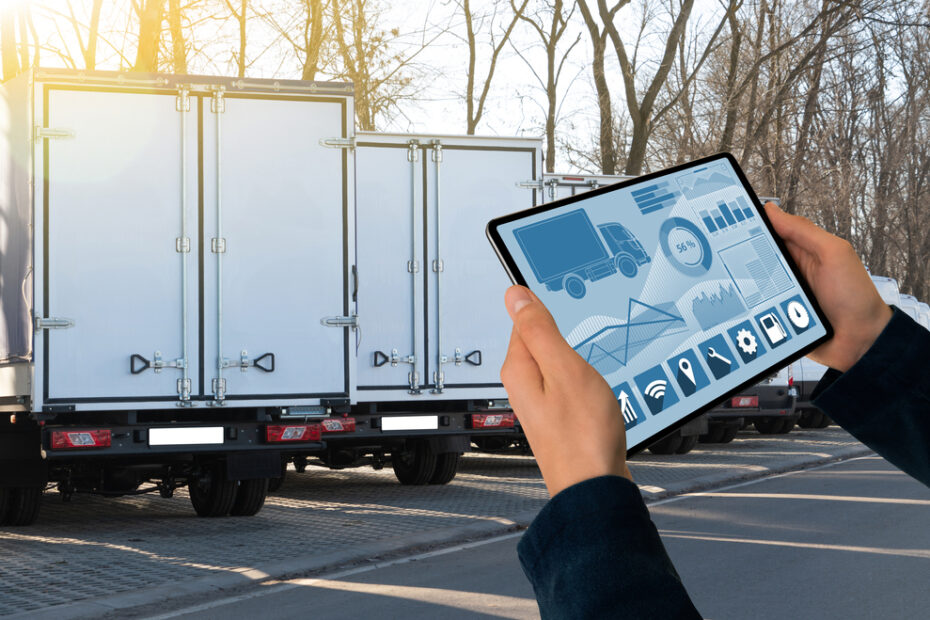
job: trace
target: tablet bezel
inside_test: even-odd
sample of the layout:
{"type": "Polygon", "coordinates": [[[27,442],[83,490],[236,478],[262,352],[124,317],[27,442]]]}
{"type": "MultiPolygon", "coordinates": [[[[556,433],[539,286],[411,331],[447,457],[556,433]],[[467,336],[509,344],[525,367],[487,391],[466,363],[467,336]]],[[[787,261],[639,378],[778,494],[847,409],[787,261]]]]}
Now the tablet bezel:
{"type": "Polygon", "coordinates": [[[798,360],[832,338],[834,332],[810,287],[792,258],[780,236],[776,233],[759,199],[736,160],[730,153],[724,152],[599,188],[492,219],[486,226],[486,235],[512,282],[530,288],[500,235],[498,227],[510,223],[642,183],[665,177],[704,164],[725,160],[730,163],[741,185],[755,205],[763,223],[773,238],[784,261],[810,302],[814,313],[825,329],[824,335],[798,351],[779,358],[774,362],[724,394],[700,406],[691,413],[671,423],[634,446],[628,446],[627,457],[631,456],[730,398],[787,365],[798,360]]]}

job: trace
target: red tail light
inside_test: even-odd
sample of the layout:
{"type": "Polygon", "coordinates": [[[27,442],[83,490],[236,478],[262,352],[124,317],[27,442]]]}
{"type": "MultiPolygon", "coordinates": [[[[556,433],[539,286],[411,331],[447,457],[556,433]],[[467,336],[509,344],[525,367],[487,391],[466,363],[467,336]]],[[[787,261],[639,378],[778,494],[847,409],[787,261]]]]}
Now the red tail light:
{"type": "Polygon", "coordinates": [[[794,378],[793,376],[789,376],[788,381],[788,385],[789,387],[793,387],[794,385],[794,378]]]}
{"type": "Polygon", "coordinates": [[[731,403],[731,407],[737,408],[744,407],[758,407],[759,405],[758,396],[738,396],[732,398],[731,403]]]}
{"type": "Polygon", "coordinates": [[[476,413],[471,415],[471,429],[502,428],[514,428],[515,417],[513,413],[484,413],[480,414],[476,413]]]}
{"type": "Polygon", "coordinates": [[[322,433],[355,432],[356,428],[356,422],[354,418],[330,418],[321,420],[322,433]]]}
{"type": "Polygon", "coordinates": [[[308,425],[270,425],[266,427],[266,441],[269,443],[284,443],[297,442],[318,441],[321,437],[321,428],[319,424],[310,424],[308,425]]]}
{"type": "Polygon", "coordinates": [[[111,431],[108,429],[101,429],[97,430],[65,431],[54,431],[51,435],[51,449],[74,449],[97,448],[105,448],[111,446],[111,431]]]}

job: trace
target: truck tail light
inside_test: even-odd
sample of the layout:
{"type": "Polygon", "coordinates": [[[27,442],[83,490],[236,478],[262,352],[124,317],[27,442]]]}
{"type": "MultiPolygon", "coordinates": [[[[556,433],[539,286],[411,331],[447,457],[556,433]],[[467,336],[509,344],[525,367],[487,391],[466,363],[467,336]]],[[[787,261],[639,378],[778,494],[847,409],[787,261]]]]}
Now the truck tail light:
{"type": "Polygon", "coordinates": [[[318,441],[321,437],[321,428],[319,424],[308,424],[306,425],[268,425],[266,428],[266,441],[269,443],[286,443],[295,442],[318,441]]]}
{"type": "Polygon", "coordinates": [[[737,396],[732,398],[731,403],[731,407],[736,408],[748,408],[752,407],[757,408],[759,405],[758,396],[737,396]]]}
{"type": "Polygon", "coordinates": [[[514,428],[515,418],[514,413],[483,413],[481,414],[475,413],[471,415],[471,429],[478,429],[501,428],[514,428]]]}
{"type": "Polygon", "coordinates": [[[98,430],[64,431],[53,431],[51,435],[51,449],[74,449],[97,448],[105,448],[111,446],[111,431],[108,429],[100,429],[98,430]]]}
{"type": "Polygon", "coordinates": [[[330,418],[321,420],[321,429],[322,433],[330,433],[355,432],[356,428],[356,423],[355,419],[346,417],[347,418],[330,418]]]}
{"type": "Polygon", "coordinates": [[[789,387],[793,387],[794,385],[794,378],[793,376],[789,376],[788,379],[788,385],[789,387]]]}

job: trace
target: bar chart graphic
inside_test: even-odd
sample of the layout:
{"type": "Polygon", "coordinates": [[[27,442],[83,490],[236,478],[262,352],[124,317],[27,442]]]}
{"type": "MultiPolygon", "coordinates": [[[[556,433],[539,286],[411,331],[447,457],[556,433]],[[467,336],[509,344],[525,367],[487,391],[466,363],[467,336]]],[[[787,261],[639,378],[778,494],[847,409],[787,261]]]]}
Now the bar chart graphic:
{"type": "Polygon", "coordinates": [[[669,188],[669,181],[660,181],[638,189],[631,192],[633,198],[642,214],[648,214],[674,205],[680,195],[679,191],[669,188]]]}
{"type": "Polygon", "coordinates": [[[770,241],[761,233],[749,239],[719,251],[719,255],[733,281],[736,285],[747,307],[751,308],[791,288],[793,284],[770,241]]]}
{"type": "Polygon", "coordinates": [[[699,214],[708,232],[713,234],[724,231],[741,223],[754,220],[755,214],[746,201],[742,196],[738,196],[734,201],[727,202],[719,201],[716,208],[709,210],[701,210],[699,214]]]}

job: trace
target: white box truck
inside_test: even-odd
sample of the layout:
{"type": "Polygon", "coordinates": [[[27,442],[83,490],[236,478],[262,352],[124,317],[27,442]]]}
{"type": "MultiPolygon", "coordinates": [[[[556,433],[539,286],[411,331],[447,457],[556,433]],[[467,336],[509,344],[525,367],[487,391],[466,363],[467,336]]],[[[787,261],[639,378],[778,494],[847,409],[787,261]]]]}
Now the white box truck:
{"type": "Polygon", "coordinates": [[[533,198],[514,185],[534,178],[540,159],[540,142],[355,135],[351,84],[36,70],[3,84],[0,105],[0,408],[0,523],[25,524],[35,520],[43,490],[51,481],[65,497],[77,491],[113,495],[158,491],[167,496],[186,484],[198,515],[255,515],[286,460],[318,456],[335,467],[369,453],[377,466],[390,451],[402,483],[448,482],[478,422],[503,433],[509,412],[497,375],[506,345],[507,318],[500,301],[507,282],[483,236],[484,222],[492,216],[532,205],[533,198]]]}

